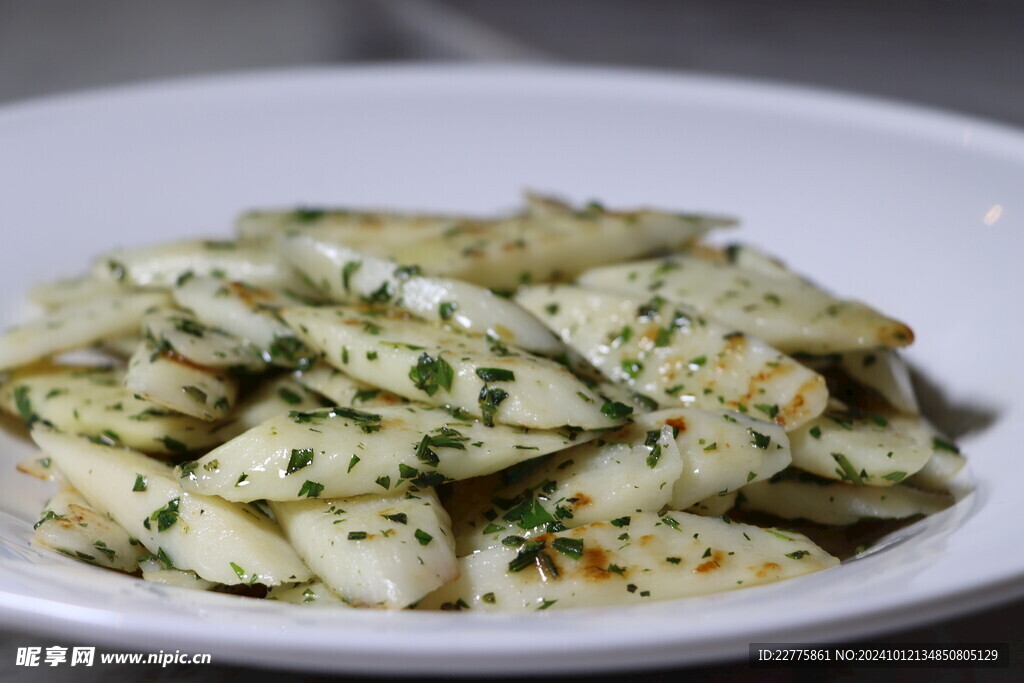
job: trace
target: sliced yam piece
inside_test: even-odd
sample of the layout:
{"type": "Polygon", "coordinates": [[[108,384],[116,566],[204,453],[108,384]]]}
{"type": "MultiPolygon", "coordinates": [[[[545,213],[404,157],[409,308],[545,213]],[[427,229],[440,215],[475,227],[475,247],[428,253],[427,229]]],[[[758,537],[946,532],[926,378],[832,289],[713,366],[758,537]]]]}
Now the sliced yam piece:
{"type": "Polygon", "coordinates": [[[824,415],[789,433],[793,466],[824,478],[859,485],[889,487],[899,483],[922,468],[933,454],[931,445],[919,439],[919,417],[889,417],[861,414],[844,410],[836,401],[824,415]]]}
{"type": "Polygon", "coordinates": [[[271,418],[287,416],[291,411],[310,411],[332,406],[333,402],[287,375],[281,375],[262,382],[242,397],[231,416],[230,421],[217,429],[217,433],[223,442],[236,437],[271,418]]]}
{"type": "Polygon", "coordinates": [[[279,242],[284,259],[311,279],[331,301],[346,304],[362,302],[384,304],[407,311],[425,320],[456,327],[540,354],[557,355],[563,347],[549,330],[532,315],[510,300],[498,296],[483,287],[450,279],[422,275],[418,267],[401,265],[357,251],[342,244],[300,234],[286,236],[279,242]]]}
{"type": "Polygon", "coordinates": [[[181,454],[210,447],[223,441],[217,433],[218,427],[198,419],[170,411],[159,405],[136,397],[132,390],[124,387],[124,370],[100,367],[37,365],[11,374],[0,386],[0,407],[20,417],[30,424],[41,421],[66,432],[80,434],[108,443],[122,445],[155,454],[181,454]]]}
{"type": "Polygon", "coordinates": [[[736,504],[738,497],[738,491],[732,491],[720,495],[716,494],[697,502],[686,509],[686,512],[697,515],[713,517],[720,517],[727,514],[736,504]]]}
{"type": "Polygon", "coordinates": [[[94,347],[97,351],[112,357],[117,360],[126,362],[132,355],[145,338],[141,333],[132,333],[130,334],[104,339],[97,343],[94,347]]]}
{"type": "Polygon", "coordinates": [[[501,544],[460,559],[461,577],[428,596],[419,607],[495,611],[533,611],[538,609],[633,604],[719,592],[786,579],[837,566],[838,561],[801,535],[673,511],[662,515],[648,512],[635,514],[623,525],[600,522],[524,540],[517,546],[501,544]]]}
{"type": "Polygon", "coordinates": [[[349,607],[345,602],[318,578],[308,582],[297,583],[292,585],[282,585],[269,588],[266,599],[295,604],[320,605],[335,607],[349,607]]]}
{"type": "Polygon", "coordinates": [[[682,405],[711,410],[728,409],[764,416],[791,430],[823,412],[828,396],[824,378],[757,339],[679,305],[671,305],[657,296],[648,300],[593,291],[567,284],[521,288],[516,300],[537,315],[567,343],[610,379],[624,384],[665,408],[682,405]]]}
{"type": "Polygon", "coordinates": [[[263,371],[267,364],[257,351],[243,340],[216,326],[207,325],[189,312],[178,309],[165,308],[148,313],[142,321],[143,335],[162,351],[172,352],[197,365],[213,368],[243,369],[249,371],[263,371]]]}
{"type": "Polygon", "coordinates": [[[140,564],[143,580],[167,586],[197,590],[211,590],[217,587],[217,583],[203,579],[193,571],[170,568],[166,567],[167,555],[162,562],[160,557],[152,554],[147,554],[140,564]]]}
{"type": "Polygon", "coordinates": [[[501,543],[509,535],[527,535],[627,516],[638,511],[659,511],[671,501],[673,484],[682,473],[683,465],[671,423],[678,411],[665,411],[641,416],[633,423],[593,441],[565,450],[546,460],[521,480],[494,491],[471,511],[456,509],[454,529],[457,541],[457,552],[460,556],[501,543]]]}
{"type": "Polygon", "coordinates": [[[192,570],[201,578],[221,584],[258,583],[271,585],[310,579],[309,573],[272,520],[248,506],[231,503],[217,497],[200,495],[182,490],[172,469],[138,452],[96,444],[85,439],[38,428],[33,430],[32,437],[66,478],[95,509],[108,515],[131,536],[138,539],[168,569],[192,570]]]}
{"type": "Polygon", "coordinates": [[[300,303],[297,298],[279,291],[253,286],[241,281],[228,282],[214,278],[191,277],[178,284],[172,292],[179,305],[192,311],[198,319],[209,325],[225,330],[255,347],[266,361],[284,367],[308,367],[316,358],[297,338],[294,332],[283,322],[278,313],[281,307],[300,303]]]}
{"type": "Polygon", "coordinates": [[[286,286],[293,281],[290,271],[284,267],[272,245],[229,241],[189,240],[184,241],[109,251],[94,260],[91,272],[94,278],[118,283],[127,286],[161,289],[170,289],[180,280],[195,276],[244,281],[266,286],[286,286]]]}
{"type": "Polygon", "coordinates": [[[906,483],[914,487],[933,492],[947,492],[950,482],[966,466],[966,459],[957,452],[936,449],[922,468],[917,472],[907,478],[906,483]]]}
{"type": "Polygon", "coordinates": [[[671,412],[668,423],[678,430],[676,440],[682,459],[682,473],[674,485],[670,505],[675,509],[684,509],[713,497],[721,497],[737,490],[751,482],[767,479],[788,466],[791,461],[789,439],[781,426],[751,418],[737,413],[688,409],[652,413],[659,416],[671,412]]]}
{"type": "Polygon", "coordinates": [[[95,298],[66,306],[20,326],[10,329],[0,337],[0,370],[26,365],[57,353],[89,346],[103,340],[137,331],[146,310],[169,303],[168,295],[161,293],[113,295],[95,298]]]}
{"type": "Polygon", "coordinates": [[[309,389],[319,393],[331,400],[332,405],[358,407],[394,406],[409,402],[406,398],[353,379],[338,369],[323,361],[319,361],[307,370],[295,372],[295,380],[309,389]]]}
{"type": "Polygon", "coordinates": [[[130,537],[128,533],[106,515],[94,510],[82,495],[72,487],[65,485],[50,499],[34,527],[32,543],[105,568],[131,573],[139,569],[139,561],[147,552],[138,541],[130,537]]]}
{"type": "Polygon", "coordinates": [[[594,203],[577,211],[552,212],[546,215],[521,215],[485,223],[470,221],[458,224],[441,235],[396,247],[389,256],[399,263],[417,263],[428,273],[452,277],[489,288],[512,289],[525,282],[541,282],[571,278],[588,268],[641,256],[652,252],[684,246],[714,228],[731,225],[733,221],[716,217],[668,213],[645,209],[621,212],[609,211],[594,203]]]}
{"type": "Polygon", "coordinates": [[[337,208],[318,207],[290,209],[265,209],[246,212],[236,219],[235,230],[241,240],[252,242],[272,242],[273,238],[286,233],[306,234],[321,239],[341,242],[370,253],[381,255],[401,245],[406,245],[432,237],[437,237],[464,222],[475,221],[486,223],[491,219],[439,214],[403,213],[391,211],[355,211],[337,208]]]}
{"type": "Polygon", "coordinates": [[[149,340],[141,343],[129,361],[125,379],[125,388],[146,400],[176,412],[206,421],[222,420],[230,414],[237,398],[239,386],[237,380],[222,370],[196,365],[174,352],[163,352],[149,340]]]}
{"type": "Polygon", "coordinates": [[[51,281],[33,286],[28,293],[29,300],[46,310],[52,311],[63,307],[88,301],[94,299],[127,294],[126,287],[105,277],[100,279],[90,274],[51,281]]]}
{"type": "Polygon", "coordinates": [[[53,467],[51,459],[41,452],[38,452],[32,456],[21,460],[16,466],[17,471],[23,474],[45,481],[52,481],[57,478],[56,471],[53,467]]]}
{"type": "Polygon", "coordinates": [[[756,482],[742,489],[742,508],[768,513],[785,519],[803,519],[825,525],[849,525],[868,519],[901,519],[918,515],[932,515],[948,507],[953,503],[952,497],[943,494],[931,493],[900,485],[885,487],[858,486],[807,477],[787,477],[776,480],[756,482]]]}
{"type": "Polygon", "coordinates": [[[841,356],[839,367],[852,379],[861,385],[874,390],[887,402],[896,409],[905,413],[915,415],[920,412],[908,367],[895,351],[887,349],[874,349],[866,351],[846,353],[841,356]]]}
{"type": "Polygon", "coordinates": [[[281,316],[298,332],[306,344],[322,353],[327,361],[354,378],[416,401],[442,406],[450,405],[490,423],[501,423],[548,430],[568,425],[586,429],[609,428],[623,422],[601,412],[605,402],[560,364],[550,360],[515,351],[498,342],[452,330],[444,330],[422,321],[351,307],[298,307],[282,309],[281,316]]]}
{"type": "Polygon", "coordinates": [[[428,593],[456,578],[458,570],[448,515],[431,489],[390,496],[369,495],[342,499],[329,499],[271,503],[274,513],[292,544],[309,567],[345,602],[354,606],[399,609],[411,605],[428,593]]]}
{"type": "Polygon", "coordinates": [[[756,337],[787,353],[823,354],[879,347],[902,347],[913,342],[913,333],[905,324],[890,318],[859,302],[839,299],[800,279],[779,277],[733,263],[720,263],[685,254],[599,268],[583,274],[578,280],[581,285],[594,289],[643,297],[658,296],[670,302],[684,304],[703,315],[712,315],[725,324],[756,337]]]}
{"type": "Polygon", "coordinates": [[[528,430],[500,425],[489,428],[474,420],[458,420],[442,409],[408,405],[376,407],[365,411],[341,407],[302,412],[296,411],[269,420],[213,450],[199,460],[181,466],[182,484],[188,489],[237,501],[348,497],[366,494],[390,495],[416,486],[423,487],[487,474],[531,458],[560,450],[576,439],[580,442],[596,438],[596,434],[528,430]]]}

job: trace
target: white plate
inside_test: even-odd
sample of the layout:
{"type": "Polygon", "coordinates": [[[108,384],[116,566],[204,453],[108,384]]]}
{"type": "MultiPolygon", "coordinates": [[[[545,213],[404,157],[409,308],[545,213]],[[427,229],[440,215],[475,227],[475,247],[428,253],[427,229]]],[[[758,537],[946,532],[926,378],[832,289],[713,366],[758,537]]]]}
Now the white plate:
{"type": "Polygon", "coordinates": [[[1024,557],[1016,524],[1024,515],[1018,477],[1024,420],[1019,342],[1024,241],[1024,135],[983,122],[843,96],[734,81],[628,72],[555,69],[442,67],[303,71],[169,83],[25,104],[0,111],[0,218],[3,234],[2,321],[13,321],[29,283],[83,270],[89,256],[105,248],[191,235],[226,235],[232,217],[244,207],[301,204],[382,205],[490,212],[514,206],[523,187],[619,205],[643,204],[734,213],[746,223],[738,237],[767,246],[836,291],[865,299],[910,322],[919,338],[908,357],[941,393],[949,429],[982,425],[960,440],[971,460],[977,491],[960,505],[917,526],[885,550],[818,575],[727,594],[627,609],[572,610],[515,616],[331,611],[160,588],[28,549],[25,543],[47,488],[13,474],[13,464],[27,448],[8,438],[1,442],[0,601],[4,622],[68,637],[149,650],[211,652],[216,660],[328,670],[423,673],[599,670],[709,661],[743,655],[749,642],[862,636],[985,606],[1024,593],[1024,557]]]}

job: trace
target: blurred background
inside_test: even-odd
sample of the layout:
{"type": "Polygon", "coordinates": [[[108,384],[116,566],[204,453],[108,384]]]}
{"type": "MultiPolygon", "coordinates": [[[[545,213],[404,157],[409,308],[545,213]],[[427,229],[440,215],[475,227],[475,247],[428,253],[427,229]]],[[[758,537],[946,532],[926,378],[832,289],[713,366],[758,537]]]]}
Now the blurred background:
{"type": "Polygon", "coordinates": [[[1024,50],[1020,42],[1024,19],[1024,3],[1013,0],[566,0],[292,0],[285,2],[270,0],[108,0],[90,3],[79,0],[0,0],[0,102],[78,89],[202,73],[313,64],[321,65],[413,60],[521,61],[602,64],[690,71],[782,81],[846,90],[967,112],[1024,126],[1024,50]]]}
{"type": "MultiPolygon", "coordinates": [[[[504,61],[621,66],[771,80],[858,93],[951,110],[1024,128],[1024,3],[1013,0],[627,0],[292,0],[288,2],[269,0],[110,0],[89,3],[78,0],[0,0],[0,104],[85,89],[237,70],[415,61],[504,61]]],[[[1009,642],[1014,660],[1020,664],[1024,647],[1024,601],[978,614],[880,638],[892,642],[1009,642]]],[[[122,668],[118,675],[146,680],[248,680],[254,672],[241,668],[216,666],[155,672],[122,668]]],[[[16,624],[0,623],[0,680],[41,679],[44,672],[13,668],[16,645],[40,645],[40,637],[20,632],[16,624]]],[[[796,673],[750,671],[741,663],[689,672],[729,680],[798,680],[796,673]]],[[[1007,670],[980,672],[952,669],[929,671],[932,681],[1006,680],[1007,670]]],[[[820,672],[822,680],[859,680],[867,672],[838,668],[820,672]]],[[[676,680],[681,672],[664,672],[652,678],[676,680]]],[[[98,680],[109,679],[113,670],[95,671],[98,680]]],[[[315,680],[298,674],[286,680],[315,680]]]]}

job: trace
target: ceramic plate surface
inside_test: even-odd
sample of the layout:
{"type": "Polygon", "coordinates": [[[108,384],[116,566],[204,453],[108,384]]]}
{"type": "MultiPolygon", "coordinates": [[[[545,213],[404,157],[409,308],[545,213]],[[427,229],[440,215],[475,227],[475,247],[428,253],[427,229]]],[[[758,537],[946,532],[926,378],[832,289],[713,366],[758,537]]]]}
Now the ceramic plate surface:
{"type": "Polygon", "coordinates": [[[1024,229],[1024,134],[980,121],[846,96],[738,81],[604,70],[432,67],[294,71],[159,84],[20,104],[0,110],[0,317],[4,325],[24,317],[23,295],[32,283],[84,271],[91,256],[109,248],[191,236],[228,236],[233,217],[247,207],[297,205],[385,206],[490,213],[515,207],[524,188],[552,191],[577,201],[599,198],[610,206],[648,205],[734,214],[744,222],[735,238],[762,245],[836,292],[867,301],[912,325],[918,340],[907,355],[927,386],[932,413],[970,458],[974,492],[955,507],[901,533],[887,548],[834,569],[796,580],[724,594],[631,608],[557,611],[511,616],[314,609],[153,586],[28,548],[27,538],[50,488],[13,472],[30,448],[11,436],[0,444],[0,615],[11,625],[95,644],[214,653],[214,661],[353,672],[461,673],[604,670],[702,662],[745,655],[748,642],[856,638],[1008,600],[1024,592],[1024,553],[1015,521],[1024,518],[1018,478],[1024,431],[1024,380],[1019,347],[1024,229]]]}

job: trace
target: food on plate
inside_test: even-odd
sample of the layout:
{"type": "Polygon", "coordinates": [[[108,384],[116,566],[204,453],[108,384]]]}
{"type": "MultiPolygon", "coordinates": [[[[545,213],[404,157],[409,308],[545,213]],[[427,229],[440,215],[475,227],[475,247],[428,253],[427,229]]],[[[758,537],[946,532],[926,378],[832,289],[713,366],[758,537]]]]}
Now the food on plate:
{"type": "Polygon", "coordinates": [[[856,534],[865,520],[899,526],[954,504],[953,483],[966,460],[920,413],[900,350],[915,338],[907,325],[862,303],[833,296],[758,248],[712,245],[708,233],[735,225],[733,219],[644,209],[619,211],[528,195],[523,211],[492,217],[308,208],[252,211],[239,217],[234,238],[111,250],[94,260],[87,274],[32,288],[40,316],[0,336],[0,407],[22,422],[41,452],[18,469],[55,482],[58,488],[33,529],[33,543],[73,558],[166,585],[333,607],[509,611],[642,603],[749,587],[837,566],[829,533],[856,534]]]}

